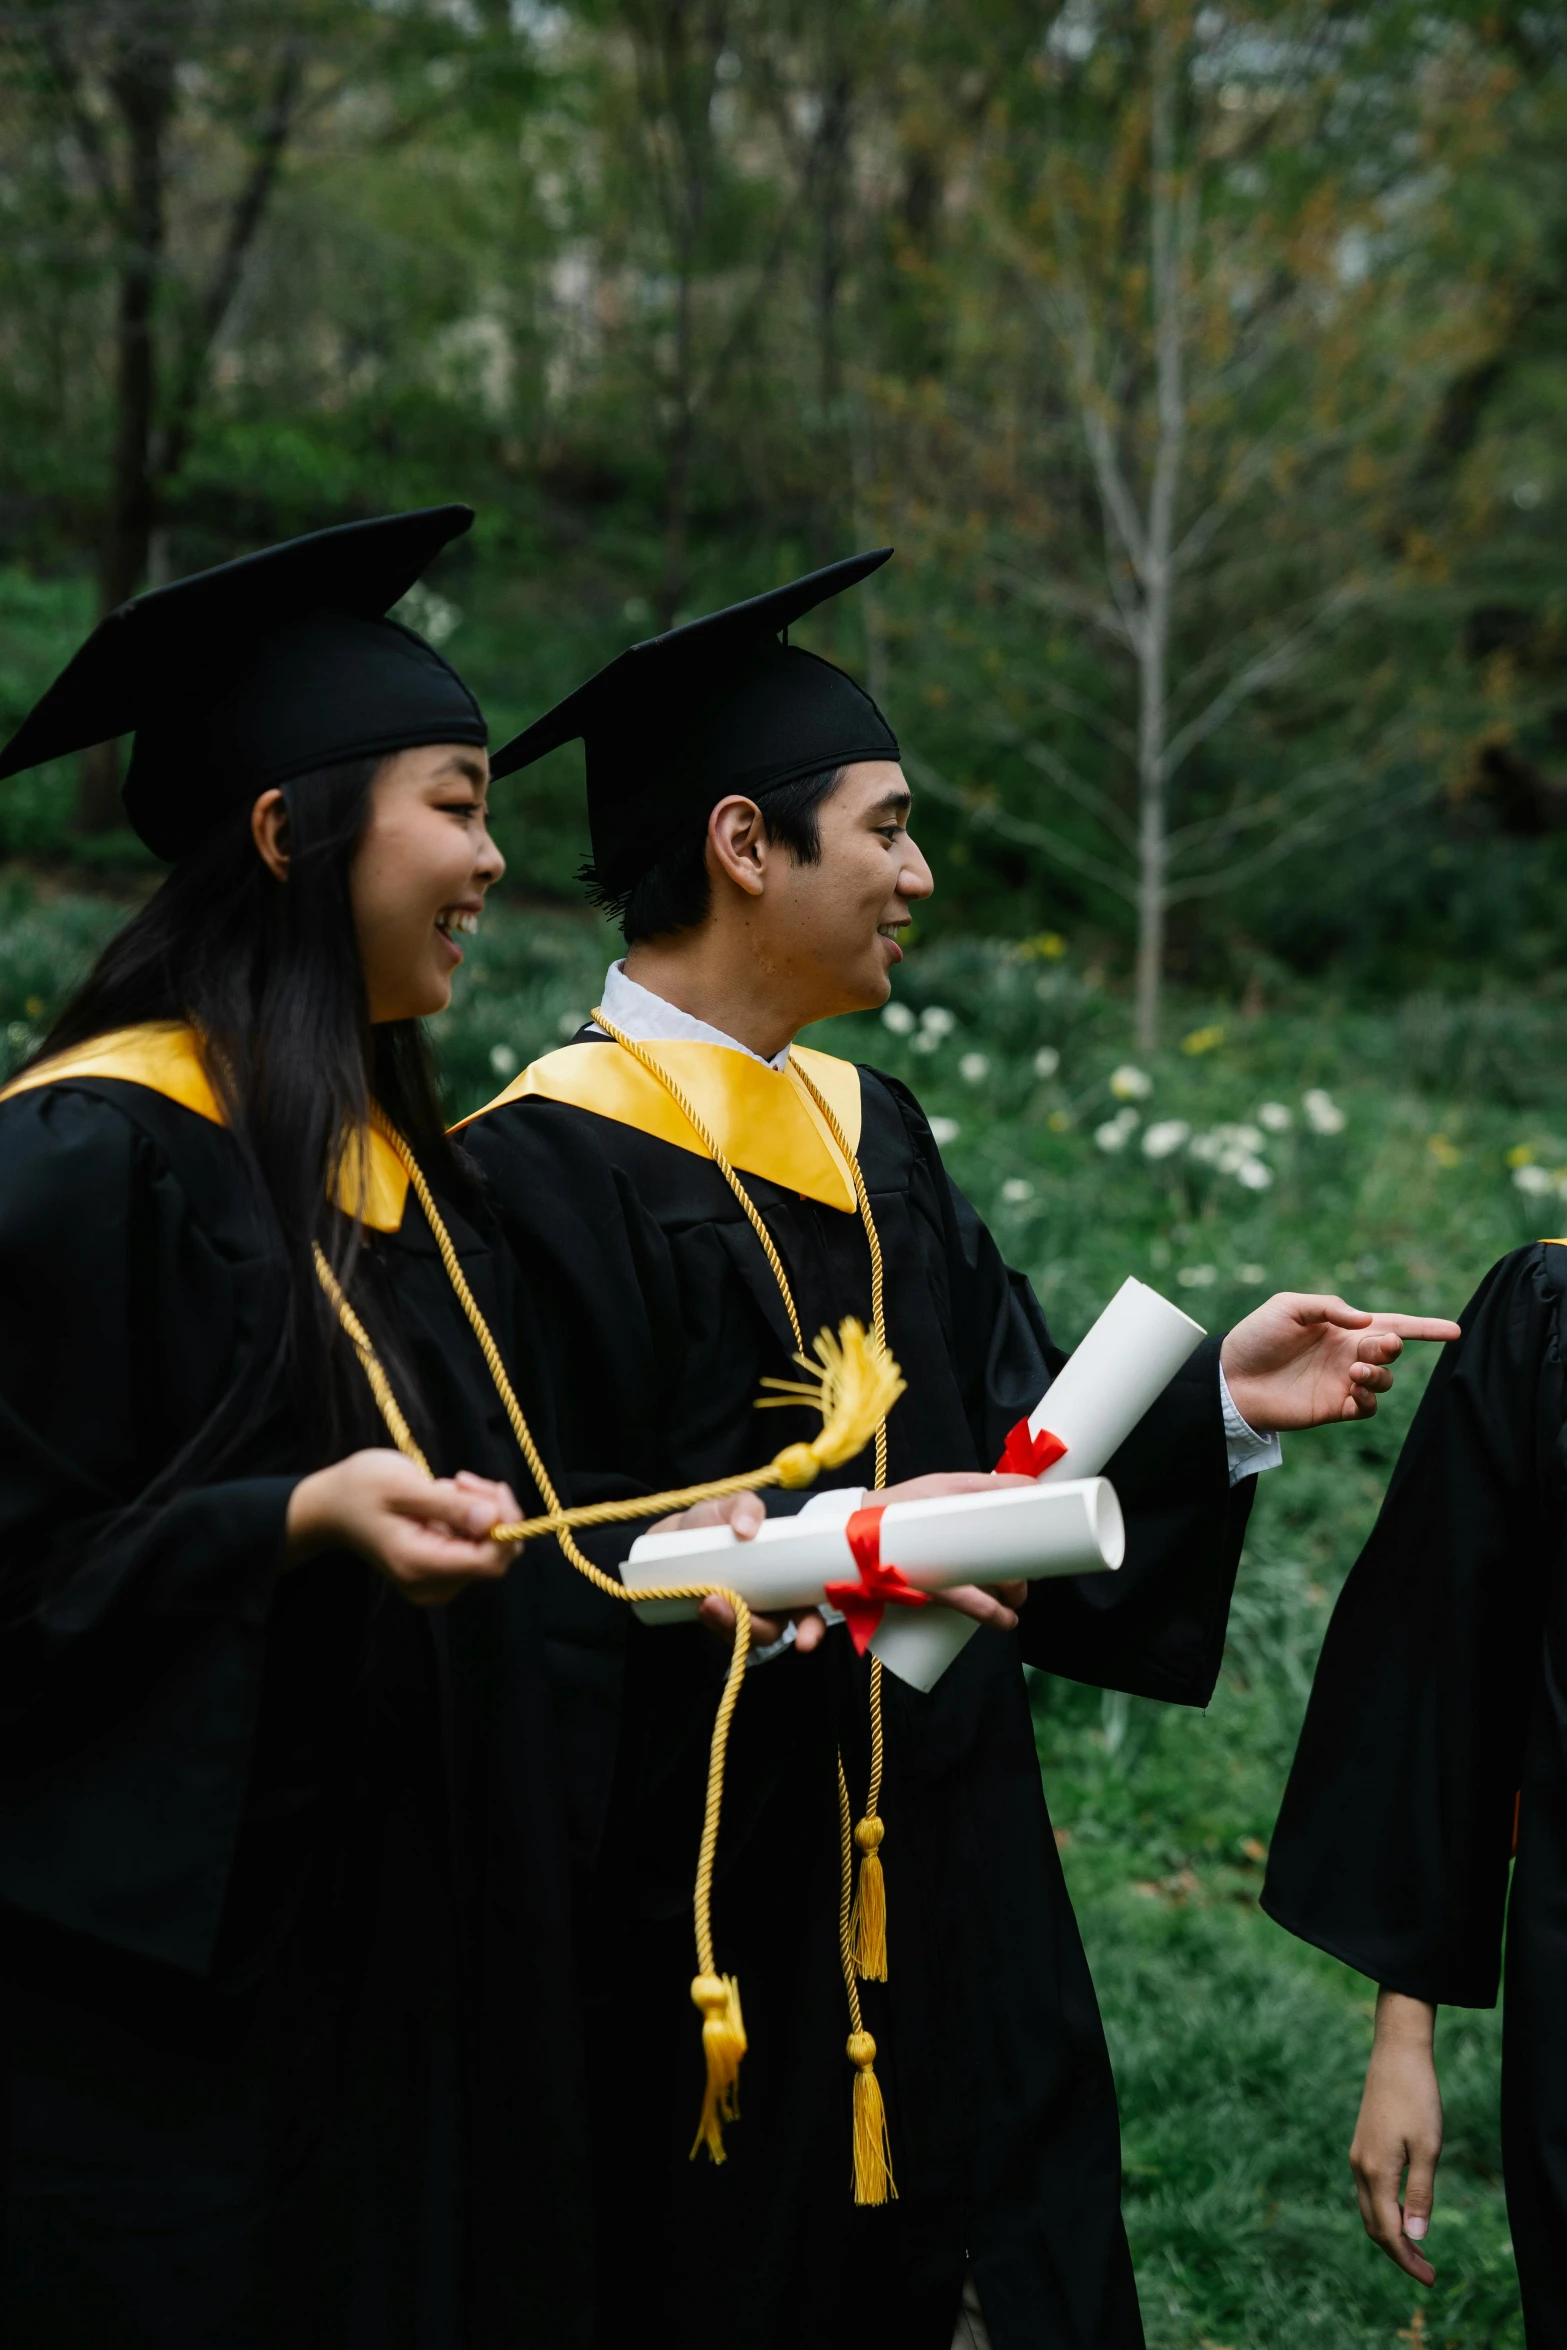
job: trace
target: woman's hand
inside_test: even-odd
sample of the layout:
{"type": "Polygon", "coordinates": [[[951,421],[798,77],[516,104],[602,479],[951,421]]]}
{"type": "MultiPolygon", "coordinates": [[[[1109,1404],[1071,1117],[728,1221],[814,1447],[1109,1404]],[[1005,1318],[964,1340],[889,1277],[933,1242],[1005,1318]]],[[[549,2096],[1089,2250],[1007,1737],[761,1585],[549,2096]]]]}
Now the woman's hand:
{"type": "Polygon", "coordinates": [[[1350,2157],[1365,2231],[1400,2268],[1425,2286],[1434,2283],[1435,2271],[1419,2246],[1426,2235],[1433,2206],[1435,2173],[1442,2146],[1443,2113],[1434,2057],[1434,2006],[1384,1988],[1378,1994],[1375,2035],[1350,2157]],[[1398,2189],[1408,2167],[1402,2200],[1398,2189]]]}
{"type": "Polygon", "coordinates": [[[364,1450],[303,1478],[295,1487],[287,1510],[284,1567],[290,1570],[324,1549],[343,1548],[356,1552],[390,1580],[413,1605],[444,1605],[475,1580],[495,1580],[505,1573],[514,1552],[487,1539],[492,1526],[516,1521],[521,1513],[508,1487],[462,1471],[455,1479],[430,1480],[414,1463],[387,1449],[364,1450]]]}

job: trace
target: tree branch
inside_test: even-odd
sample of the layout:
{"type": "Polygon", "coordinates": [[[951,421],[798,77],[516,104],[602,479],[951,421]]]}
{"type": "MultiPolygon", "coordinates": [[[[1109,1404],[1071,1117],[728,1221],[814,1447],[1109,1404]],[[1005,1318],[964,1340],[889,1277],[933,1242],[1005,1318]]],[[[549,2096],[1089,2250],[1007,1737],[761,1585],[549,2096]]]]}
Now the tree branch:
{"type": "Polygon", "coordinates": [[[1137,899],[1136,882],[1055,830],[979,802],[946,779],[919,754],[904,750],[903,764],[920,787],[938,801],[960,810],[968,820],[1015,842],[1041,849],[1072,871],[1101,885],[1134,906],[1137,899]]]}
{"type": "Polygon", "coordinates": [[[122,199],[115,182],[112,161],[101,130],[87,104],[79,68],[58,28],[44,25],[41,43],[71,126],[71,130],[106,212],[114,219],[121,209],[122,199]]]}
{"type": "Polygon", "coordinates": [[[248,174],[230,213],[227,232],[181,354],[168,416],[163,429],[157,474],[160,493],[178,476],[189,453],[198,399],[210,356],[237,293],[244,266],[272,196],[295,113],[305,62],[304,43],[297,39],[286,45],[248,174]]]}

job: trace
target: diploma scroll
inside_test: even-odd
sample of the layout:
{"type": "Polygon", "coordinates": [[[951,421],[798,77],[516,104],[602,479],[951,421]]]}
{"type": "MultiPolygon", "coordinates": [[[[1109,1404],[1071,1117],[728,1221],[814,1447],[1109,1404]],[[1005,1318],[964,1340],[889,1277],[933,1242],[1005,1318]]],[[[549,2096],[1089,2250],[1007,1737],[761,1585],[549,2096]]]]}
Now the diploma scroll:
{"type": "MultiPolygon", "coordinates": [[[[1046,1486],[1097,1477],[1204,1338],[1203,1328],[1159,1293],[1129,1276],[1038,1403],[1027,1424],[1031,1436],[1047,1430],[1066,1446],[1064,1454],[1043,1471],[1038,1483],[1046,1486]]],[[[870,1645],[886,1667],[917,1688],[930,1689],[978,1628],[972,1620],[943,1609],[915,1615],[888,1609],[870,1645]]]]}
{"type": "MultiPolygon", "coordinates": [[[[1092,1478],[886,1505],[859,1517],[879,1520],[879,1560],[916,1593],[935,1593],[955,1585],[1074,1575],[1116,1569],[1125,1553],[1120,1504],[1107,1480],[1092,1478]]],[[[727,1526],[641,1536],[620,1571],[627,1589],[708,1580],[737,1590],[754,1609],[781,1614],[825,1602],[829,1587],[858,1581],[861,1572],[850,1536],[855,1521],[806,1514],[767,1520],[753,1540],[740,1541],[727,1526]]],[[[688,1620],[698,1614],[698,1601],[634,1602],[639,1618],[654,1623],[688,1620]]],[[[886,1614],[942,1617],[963,1623],[948,1612],[888,1604],[886,1614]]]]}

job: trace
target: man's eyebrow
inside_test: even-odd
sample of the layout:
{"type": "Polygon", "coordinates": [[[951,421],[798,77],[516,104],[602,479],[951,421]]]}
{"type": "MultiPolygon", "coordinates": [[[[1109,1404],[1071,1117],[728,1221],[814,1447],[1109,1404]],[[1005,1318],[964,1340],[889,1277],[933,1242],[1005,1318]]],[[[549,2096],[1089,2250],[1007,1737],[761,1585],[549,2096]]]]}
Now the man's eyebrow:
{"type": "Polygon", "coordinates": [[[912,808],[912,794],[907,787],[891,789],[875,804],[870,812],[874,818],[894,813],[905,814],[912,808]]]}

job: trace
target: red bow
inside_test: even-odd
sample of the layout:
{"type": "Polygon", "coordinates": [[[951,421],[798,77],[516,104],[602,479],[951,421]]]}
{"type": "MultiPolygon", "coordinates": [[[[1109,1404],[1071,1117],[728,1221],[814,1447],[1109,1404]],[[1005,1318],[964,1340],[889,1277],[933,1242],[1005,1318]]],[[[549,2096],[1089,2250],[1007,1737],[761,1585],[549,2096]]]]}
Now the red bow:
{"type": "Polygon", "coordinates": [[[1002,1454],[996,1464],[995,1473],[1017,1474],[1037,1478],[1056,1461],[1065,1456],[1068,1446],[1046,1428],[1032,1434],[1027,1419],[1018,1422],[1008,1433],[1002,1454]]]}
{"type": "Polygon", "coordinates": [[[858,1509],[847,1521],[846,1534],[859,1574],[859,1581],[826,1584],[825,1597],[844,1615],[857,1654],[863,1656],[889,1602],[914,1608],[928,1604],[928,1595],[909,1584],[896,1566],[883,1562],[880,1551],[880,1530],[883,1506],[858,1509]]]}

